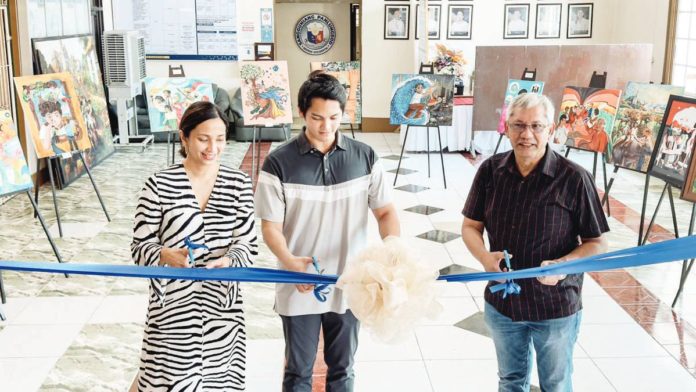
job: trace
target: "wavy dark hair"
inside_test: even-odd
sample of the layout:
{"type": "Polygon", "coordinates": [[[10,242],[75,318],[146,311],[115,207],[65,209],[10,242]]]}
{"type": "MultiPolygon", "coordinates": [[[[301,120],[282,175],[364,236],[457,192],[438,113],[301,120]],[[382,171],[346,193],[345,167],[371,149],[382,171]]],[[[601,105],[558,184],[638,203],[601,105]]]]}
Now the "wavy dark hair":
{"type": "MultiPolygon", "coordinates": [[[[226,116],[223,113],[214,103],[206,101],[200,101],[192,104],[187,108],[182,116],[180,123],[179,128],[183,133],[185,138],[189,138],[192,131],[200,124],[208,120],[219,118],[227,126],[226,116]]],[[[179,154],[185,158],[187,155],[182,142],[179,154]]]]}
{"type": "Polygon", "coordinates": [[[342,111],[344,112],[347,98],[346,91],[337,78],[320,70],[311,72],[308,78],[301,86],[298,95],[298,103],[299,111],[304,115],[311,106],[312,98],[321,98],[327,100],[333,100],[338,101],[342,111]]]}

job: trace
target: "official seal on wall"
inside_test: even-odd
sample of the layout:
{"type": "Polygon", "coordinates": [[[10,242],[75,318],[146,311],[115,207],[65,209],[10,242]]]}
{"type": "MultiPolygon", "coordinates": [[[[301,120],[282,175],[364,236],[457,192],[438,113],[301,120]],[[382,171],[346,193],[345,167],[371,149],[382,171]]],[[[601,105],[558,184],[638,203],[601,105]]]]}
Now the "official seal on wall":
{"type": "Polygon", "coordinates": [[[306,53],[313,55],[320,55],[325,53],[331,49],[335,42],[336,34],[336,30],[332,21],[327,17],[323,15],[315,13],[311,13],[302,17],[297,23],[295,27],[295,40],[300,49],[306,53]]]}

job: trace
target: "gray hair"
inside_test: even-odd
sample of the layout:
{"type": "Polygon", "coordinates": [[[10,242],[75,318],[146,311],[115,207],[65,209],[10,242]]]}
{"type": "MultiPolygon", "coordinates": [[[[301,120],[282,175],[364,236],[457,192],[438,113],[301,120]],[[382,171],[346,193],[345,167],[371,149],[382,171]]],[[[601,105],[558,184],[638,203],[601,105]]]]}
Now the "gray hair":
{"type": "Polygon", "coordinates": [[[553,104],[547,96],[533,93],[526,93],[516,96],[508,106],[506,114],[506,122],[508,122],[513,113],[518,110],[532,109],[538,107],[543,107],[548,121],[548,125],[554,124],[554,117],[555,113],[553,104]]]}

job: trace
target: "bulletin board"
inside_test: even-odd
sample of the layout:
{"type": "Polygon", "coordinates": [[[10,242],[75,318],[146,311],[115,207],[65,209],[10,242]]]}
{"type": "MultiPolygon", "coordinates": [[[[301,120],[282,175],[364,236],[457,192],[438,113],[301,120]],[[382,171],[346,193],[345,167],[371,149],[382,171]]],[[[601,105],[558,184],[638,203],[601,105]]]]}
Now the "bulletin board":
{"type": "Polygon", "coordinates": [[[118,30],[140,30],[145,38],[146,59],[154,60],[238,60],[237,0],[172,0],[162,1],[140,0],[112,0],[113,27],[118,30]]]}

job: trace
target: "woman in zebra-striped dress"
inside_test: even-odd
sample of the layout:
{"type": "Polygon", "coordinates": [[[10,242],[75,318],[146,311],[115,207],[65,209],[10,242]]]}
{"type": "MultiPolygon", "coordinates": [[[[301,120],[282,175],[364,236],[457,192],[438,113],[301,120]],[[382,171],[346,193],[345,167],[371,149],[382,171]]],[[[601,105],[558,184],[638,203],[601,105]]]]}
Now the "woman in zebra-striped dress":
{"type": "MultiPolygon", "coordinates": [[[[257,238],[254,225],[253,197],[250,180],[244,173],[220,165],[219,160],[225,145],[226,128],[219,109],[209,102],[200,102],[189,106],[180,123],[183,163],[160,171],[149,178],[141,192],[135,218],[133,242],[131,246],[133,261],[142,266],[165,266],[183,268],[220,268],[249,266],[257,252],[257,238]],[[209,249],[194,249],[195,263],[189,263],[188,251],[184,242],[188,236],[194,244],[205,244],[209,249]]],[[[245,388],[245,328],[241,294],[237,283],[210,281],[203,282],[153,279],[150,283],[149,306],[138,375],[131,390],[144,391],[239,391],[245,388]]]]}

